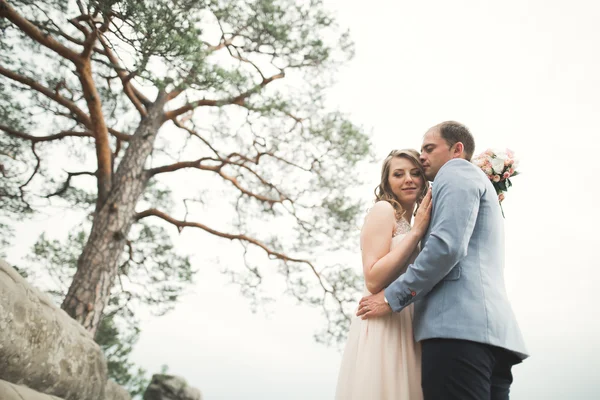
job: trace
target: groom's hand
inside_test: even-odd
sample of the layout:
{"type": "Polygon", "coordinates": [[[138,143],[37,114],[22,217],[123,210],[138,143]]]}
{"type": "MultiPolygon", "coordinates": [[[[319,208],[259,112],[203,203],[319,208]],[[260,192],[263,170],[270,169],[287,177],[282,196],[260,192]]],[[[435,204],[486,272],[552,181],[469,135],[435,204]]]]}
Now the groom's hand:
{"type": "Polygon", "coordinates": [[[385,302],[384,295],[384,291],[380,291],[379,293],[369,296],[363,297],[360,301],[358,310],[356,315],[363,319],[367,319],[371,318],[384,316],[390,314],[392,310],[388,303],[385,302]]]}

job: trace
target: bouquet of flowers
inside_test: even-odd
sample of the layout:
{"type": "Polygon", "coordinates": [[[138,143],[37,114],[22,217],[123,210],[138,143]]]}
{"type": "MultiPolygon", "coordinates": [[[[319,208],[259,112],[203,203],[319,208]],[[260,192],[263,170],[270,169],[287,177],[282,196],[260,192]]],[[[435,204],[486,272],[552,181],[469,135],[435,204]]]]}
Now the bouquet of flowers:
{"type": "MultiPolygon", "coordinates": [[[[509,149],[502,151],[488,149],[473,158],[472,162],[482,170],[491,181],[496,191],[502,209],[501,202],[505,199],[505,194],[512,185],[510,178],[518,175],[517,166],[518,168],[518,161],[515,157],[513,151],[509,149]]],[[[503,209],[502,212],[504,217],[503,209]]]]}

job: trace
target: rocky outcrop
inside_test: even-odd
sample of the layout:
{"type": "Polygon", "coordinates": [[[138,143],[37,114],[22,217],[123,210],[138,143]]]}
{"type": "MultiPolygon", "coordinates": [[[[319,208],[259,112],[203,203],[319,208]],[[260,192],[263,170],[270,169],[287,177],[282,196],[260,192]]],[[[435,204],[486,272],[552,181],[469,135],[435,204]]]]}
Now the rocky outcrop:
{"type": "Polygon", "coordinates": [[[188,386],[187,382],[182,378],[169,375],[157,375],[153,375],[151,382],[146,391],[143,397],[143,400],[201,400],[202,398],[200,391],[198,389],[188,386]]]}
{"type": "Polygon", "coordinates": [[[63,400],[63,399],[50,395],[42,394],[35,391],[26,387],[19,386],[6,381],[0,380],[0,399],[5,400],[63,400]]]}
{"type": "MultiPolygon", "coordinates": [[[[0,400],[131,400],[129,393],[122,387],[111,380],[107,380],[107,364],[100,348],[86,330],[52,302],[48,296],[30,285],[12,268],[4,260],[0,259],[0,400]]],[[[200,391],[187,385],[183,378],[166,375],[154,375],[151,382],[144,395],[144,400],[201,400],[200,391]]]]}
{"type": "Polygon", "coordinates": [[[109,380],[106,385],[104,397],[107,400],[131,400],[131,396],[130,396],[129,392],[115,382],[111,380],[109,380]]]}
{"type": "Polygon", "coordinates": [[[99,347],[88,332],[52,302],[48,296],[31,286],[11,267],[4,261],[0,259],[0,379],[19,386],[25,386],[39,392],[67,400],[104,400],[107,372],[106,361],[99,347]]]}

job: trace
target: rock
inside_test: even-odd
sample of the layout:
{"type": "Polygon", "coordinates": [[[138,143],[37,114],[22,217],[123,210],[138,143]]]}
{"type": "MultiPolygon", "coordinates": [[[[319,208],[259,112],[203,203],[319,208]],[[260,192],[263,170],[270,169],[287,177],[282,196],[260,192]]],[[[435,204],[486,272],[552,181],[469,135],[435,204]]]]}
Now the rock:
{"type": "Polygon", "coordinates": [[[15,385],[6,381],[0,380],[0,399],[5,400],[64,400],[57,397],[49,395],[39,393],[33,390],[26,387],[15,385]]]}
{"type": "Polygon", "coordinates": [[[169,375],[161,375],[155,374],[152,378],[151,382],[145,392],[142,400],[202,400],[201,392],[197,389],[189,386],[183,378],[169,375]]]}
{"type": "Polygon", "coordinates": [[[131,400],[131,397],[128,391],[121,386],[115,382],[109,379],[106,386],[105,391],[105,396],[104,394],[106,400],[131,400]]]}
{"type": "Polygon", "coordinates": [[[0,260],[0,378],[19,386],[25,386],[36,391],[68,400],[105,400],[104,393],[107,382],[107,370],[106,361],[101,350],[87,331],[52,302],[48,296],[31,286],[11,267],[4,261],[0,260]]]}

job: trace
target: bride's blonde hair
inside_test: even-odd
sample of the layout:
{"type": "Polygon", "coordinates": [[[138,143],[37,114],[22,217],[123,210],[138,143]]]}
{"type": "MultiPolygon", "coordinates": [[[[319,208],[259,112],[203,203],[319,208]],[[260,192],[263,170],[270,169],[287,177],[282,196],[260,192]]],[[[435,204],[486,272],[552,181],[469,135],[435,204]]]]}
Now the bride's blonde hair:
{"type": "Polygon", "coordinates": [[[381,173],[381,180],[379,184],[375,189],[375,198],[374,202],[381,201],[386,201],[392,205],[395,211],[397,221],[398,220],[403,217],[406,211],[399,202],[396,196],[393,192],[390,186],[389,181],[390,168],[392,159],[397,158],[404,158],[409,160],[419,170],[419,174],[424,183],[422,189],[417,198],[417,207],[415,210],[415,214],[418,209],[419,205],[426,194],[429,187],[429,183],[425,176],[424,170],[419,159],[420,155],[419,152],[413,149],[404,149],[400,150],[392,150],[383,162],[381,173]]]}

